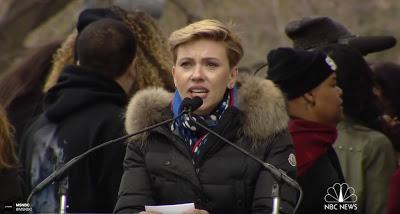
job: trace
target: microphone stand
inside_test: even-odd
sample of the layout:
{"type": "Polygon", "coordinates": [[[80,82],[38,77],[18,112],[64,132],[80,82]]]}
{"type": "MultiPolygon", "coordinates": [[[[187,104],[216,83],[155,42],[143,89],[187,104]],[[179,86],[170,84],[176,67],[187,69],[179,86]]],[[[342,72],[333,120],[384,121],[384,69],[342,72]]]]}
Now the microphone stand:
{"type": "MultiPolygon", "coordinates": [[[[59,210],[59,214],[65,214],[67,211],[67,200],[68,182],[68,176],[64,178],[59,182],[58,194],[60,199],[59,210]]],[[[60,154],[57,158],[57,168],[55,169],[58,169],[64,165],[64,154],[63,152],[61,156],[60,154]]]]}
{"type": "MultiPolygon", "coordinates": [[[[30,203],[32,196],[38,192],[44,189],[49,184],[62,179],[67,170],[76,163],[88,155],[104,147],[114,143],[145,132],[163,125],[173,121],[180,117],[188,111],[184,110],[175,117],[159,123],[153,125],[131,134],[114,139],[103,143],[96,146],[77,156],[73,158],[64,165],[57,170],[52,173],[42,181],[32,190],[27,199],[27,203],[30,203]]],[[[61,194],[61,198],[60,205],[63,201],[66,202],[66,192],[63,198],[63,194],[61,194]]],[[[60,186],[67,185],[64,180],[60,186]]],[[[66,204],[63,204],[64,210],[65,212],[65,208],[68,207],[66,204]]],[[[62,209],[62,207],[59,208],[62,209]]],[[[60,212],[61,214],[61,209],[60,212]]]]}
{"type": "Polygon", "coordinates": [[[67,213],[67,207],[68,209],[67,200],[68,180],[68,177],[66,177],[62,179],[59,185],[60,204],[59,210],[59,214],[63,214],[67,213]]]}
{"type": "Polygon", "coordinates": [[[279,194],[280,189],[279,184],[280,182],[284,181],[288,184],[294,188],[299,190],[299,199],[293,212],[294,213],[296,212],[302,199],[303,193],[301,188],[298,183],[286,174],[283,170],[279,169],[274,166],[259,159],[253,155],[237,145],[231,142],[217,133],[210,129],[204,125],[192,119],[191,109],[189,108],[187,112],[190,119],[192,121],[197,125],[214,135],[239,151],[252,159],[257,162],[271,173],[277,182],[273,184],[272,192],[273,202],[273,214],[278,214],[279,212],[280,201],[279,194]]]}

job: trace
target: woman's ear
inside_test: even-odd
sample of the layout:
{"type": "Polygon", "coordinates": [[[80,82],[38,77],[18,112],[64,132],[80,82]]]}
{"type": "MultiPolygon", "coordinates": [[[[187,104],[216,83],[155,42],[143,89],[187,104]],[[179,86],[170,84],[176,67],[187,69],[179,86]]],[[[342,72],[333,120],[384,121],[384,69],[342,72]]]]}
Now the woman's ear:
{"type": "Polygon", "coordinates": [[[175,69],[176,69],[175,65],[174,65],[171,70],[171,74],[172,74],[175,87],[176,88],[177,87],[175,75],[175,69]]]}
{"type": "Polygon", "coordinates": [[[135,80],[136,80],[137,72],[137,60],[136,57],[130,66],[129,71],[130,78],[131,78],[135,80]]]}
{"type": "Polygon", "coordinates": [[[230,74],[229,79],[230,77],[230,79],[227,86],[230,89],[232,89],[235,85],[237,79],[238,73],[238,69],[236,65],[231,71],[230,74]]]}
{"type": "Polygon", "coordinates": [[[316,105],[315,104],[315,94],[314,94],[311,92],[306,92],[303,96],[303,97],[307,103],[308,104],[312,106],[316,105]]]}
{"type": "Polygon", "coordinates": [[[378,86],[374,86],[373,88],[373,92],[375,96],[380,97],[382,93],[380,92],[382,92],[380,87],[378,86]]]}

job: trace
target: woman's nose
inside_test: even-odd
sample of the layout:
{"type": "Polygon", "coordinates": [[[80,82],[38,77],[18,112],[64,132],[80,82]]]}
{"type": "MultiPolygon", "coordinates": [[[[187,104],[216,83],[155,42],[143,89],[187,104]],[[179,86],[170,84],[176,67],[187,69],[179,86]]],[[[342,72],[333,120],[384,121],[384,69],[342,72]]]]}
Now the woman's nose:
{"type": "Polygon", "coordinates": [[[202,65],[198,65],[196,67],[195,65],[191,78],[194,82],[195,81],[204,80],[204,72],[201,66],[202,65]]]}
{"type": "Polygon", "coordinates": [[[343,90],[338,86],[337,85],[338,92],[341,97],[343,94],[343,90]]]}

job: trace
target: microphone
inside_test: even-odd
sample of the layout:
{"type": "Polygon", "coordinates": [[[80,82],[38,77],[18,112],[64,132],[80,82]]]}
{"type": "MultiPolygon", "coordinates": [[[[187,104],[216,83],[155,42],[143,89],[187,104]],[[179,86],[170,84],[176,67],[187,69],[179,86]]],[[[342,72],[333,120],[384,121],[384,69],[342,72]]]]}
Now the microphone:
{"type": "MultiPolygon", "coordinates": [[[[194,122],[194,123],[207,131],[220,139],[229,145],[233,147],[245,155],[257,162],[271,173],[276,180],[280,181],[282,180],[292,187],[299,190],[300,195],[296,206],[293,213],[295,213],[299,206],[300,202],[301,202],[303,193],[301,188],[299,184],[293,179],[289,176],[283,170],[279,169],[272,165],[261,160],[239,146],[233,143],[217,133],[210,129],[206,126],[195,120],[193,120],[191,115],[192,111],[191,109],[188,109],[187,113],[188,113],[190,120],[194,122]]],[[[186,101],[189,103],[194,102],[201,107],[202,102],[201,98],[200,98],[201,104],[197,103],[198,101],[190,101],[192,102],[186,101]]],[[[192,100],[199,98],[199,97],[196,97],[192,100]]]]}
{"type": "Polygon", "coordinates": [[[347,41],[348,45],[355,48],[360,51],[362,55],[366,55],[369,53],[378,52],[392,47],[396,44],[396,40],[394,37],[390,36],[361,36],[359,37],[352,38],[347,41]]]}
{"type": "Polygon", "coordinates": [[[188,97],[184,98],[182,101],[180,108],[180,112],[185,110],[189,112],[190,111],[194,111],[198,109],[203,103],[202,99],[199,97],[197,96],[192,99],[188,97]]]}
{"type": "MultiPolygon", "coordinates": [[[[188,111],[184,110],[179,114],[175,117],[161,122],[148,127],[131,134],[127,135],[111,140],[105,142],[96,146],[77,156],[73,158],[64,165],[59,168],[52,173],[37,185],[34,188],[29,195],[27,199],[27,203],[30,203],[32,196],[38,192],[42,190],[48,185],[53,182],[61,180],[64,176],[67,170],[68,170],[75,164],[85,157],[104,147],[114,143],[117,142],[121,141],[133,136],[140,134],[158,127],[173,121],[180,117],[188,111]]],[[[193,106],[192,109],[194,109],[193,106]]]]}

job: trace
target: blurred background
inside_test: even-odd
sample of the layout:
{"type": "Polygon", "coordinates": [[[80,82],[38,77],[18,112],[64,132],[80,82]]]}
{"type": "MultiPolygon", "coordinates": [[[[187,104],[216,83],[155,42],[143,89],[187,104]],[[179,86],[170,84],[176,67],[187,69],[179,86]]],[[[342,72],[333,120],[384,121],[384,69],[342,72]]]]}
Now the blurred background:
{"type": "MultiPolygon", "coordinates": [[[[208,18],[215,18],[227,23],[234,23],[234,28],[241,38],[245,48],[245,55],[240,65],[253,70],[265,60],[267,52],[271,49],[283,46],[291,46],[291,42],[284,32],[284,27],[289,21],[306,16],[328,16],[343,24],[353,33],[359,35],[391,35],[400,40],[400,29],[398,25],[400,18],[400,0],[332,0],[328,1],[314,0],[28,0],[24,1],[18,0],[0,0],[0,75],[15,66],[26,55],[37,47],[54,40],[64,40],[75,27],[78,15],[83,9],[97,7],[107,7],[115,4],[126,10],[134,10],[138,9],[148,12],[157,19],[160,27],[166,37],[174,30],[199,19],[208,18]]],[[[394,48],[378,53],[368,55],[367,59],[372,62],[380,60],[400,62],[400,46],[398,43],[394,48]]]]}

